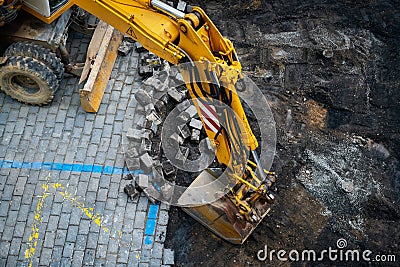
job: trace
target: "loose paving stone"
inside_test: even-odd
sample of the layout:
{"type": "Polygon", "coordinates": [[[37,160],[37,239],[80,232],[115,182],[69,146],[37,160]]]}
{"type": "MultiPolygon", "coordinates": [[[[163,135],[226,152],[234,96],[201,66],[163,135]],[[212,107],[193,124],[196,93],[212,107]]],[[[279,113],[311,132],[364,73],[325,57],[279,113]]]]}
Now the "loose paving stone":
{"type": "Polygon", "coordinates": [[[153,165],[153,160],[149,155],[147,152],[140,157],[141,164],[141,168],[145,173],[149,173],[150,172],[153,165]]]}

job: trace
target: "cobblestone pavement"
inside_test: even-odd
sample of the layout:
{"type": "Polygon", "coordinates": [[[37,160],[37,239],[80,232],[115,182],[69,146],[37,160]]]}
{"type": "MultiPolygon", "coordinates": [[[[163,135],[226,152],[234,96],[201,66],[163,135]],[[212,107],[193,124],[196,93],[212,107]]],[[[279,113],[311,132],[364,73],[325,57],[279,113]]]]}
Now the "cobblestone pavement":
{"type": "MultiPolygon", "coordinates": [[[[164,247],[168,217],[168,206],[164,204],[158,205],[150,204],[144,195],[132,201],[128,199],[122,188],[132,180],[125,180],[128,172],[124,165],[124,159],[121,147],[123,124],[129,122],[124,120],[129,102],[141,81],[137,74],[138,54],[134,50],[124,57],[118,56],[98,114],[85,113],[80,106],[78,78],[74,77],[64,78],[54,100],[50,105],[43,107],[23,105],[0,93],[0,266],[92,266],[150,266],[173,265],[174,261],[173,251],[164,247]]],[[[82,62],[89,39],[79,34],[73,34],[73,41],[69,43],[73,59],[82,62]]]]}

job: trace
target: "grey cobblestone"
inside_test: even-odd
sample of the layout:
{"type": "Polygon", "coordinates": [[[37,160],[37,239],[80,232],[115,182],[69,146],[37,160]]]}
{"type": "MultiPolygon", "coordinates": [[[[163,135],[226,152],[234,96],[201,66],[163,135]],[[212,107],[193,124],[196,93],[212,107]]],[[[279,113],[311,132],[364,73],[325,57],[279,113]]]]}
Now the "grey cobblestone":
{"type": "Polygon", "coordinates": [[[66,238],[67,243],[68,242],[75,242],[76,240],[77,235],[78,231],[78,226],[71,226],[73,225],[69,226],[66,238]]]}
{"type": "Polygon", "coordinates": [[[14,227],[5,225],[4,230],[2,236],[2,241],[11,241],[13,236],[14,227]]]}
{"type": "Polygon", "coordinates": [[[22,239],[24,232],[25,226],[25,222],[17,222],[14,229],[14,237],[21,237],[22,239]]]}
{"type": "Polygon", "coordinates": [[[19,211],[21,205],[22,199],[23,198],[19,196],[15,196],[15,193],[14,196],[10,206],[10,210],[13,211],[19,211]]]}
{"type": "Polygon", "coordinates": [[[57,229],[58,224],[59,220],[59,216],[50,216],[49,219],[47,229],[47,231],[56,231],[57,229]]]}
{"type": "Polygon", "coordinates": [[[10,242],[3,242],[3,240],[0,244],[0,258],[7,258],[8,253],[10,246],[10,242]]]}
{"type": "Polygon", "coordinates": [[[10,266],[17,266],[17,259],[19,259],[15,256],[8,256],[7,261],[7,265],[10,266]]]}
{"type": "Polygon", "coordinates": [[[116,266],[117,256],[118,255],[109,254],[111,255],[107,255],[106,263],[106,267],[114,267],[116,266]]]}
{"type": "MultiPolygon", "coordinates": [[[[120,179],[126,175],[95,172],[84,172],[68,169],[69,164],[79,164],[124,167],[124,160],[121,145],[125,117],[129,103],[140,84],[140,80],[131,69],[138,63],[138,56],[133,52],[128,57],[118,59],[113,72],[115,76],[109,82],[99,112],[95,114],[86,114],[80,106],[77,79],[73,77],[62,80],[54,101],[50,105],[42,107],[27,106],[0,95],[0,160],[6,160],[22,162],[54,162],[63,166],[63,170],[37,170],[38,167],[23,169],[16,168],[8,169],[0,168],[0,265],[12,263],[25,260],[25,251],[28,247],[27,243],[32,234],[35,213],[44,190],[42,186],[50,176],[50,184],[55,182],[61,185],[57,190],[50,185],[44,204],[39,211],[41,216],[37,246],[33,261],[35,266],[80,266],[85,265],[106,266],[106,261],[109,266],[138,266],[140,262],[152,266],[161,264],[160,247],[165,240],[166,226],[165,217],[157,217],[158,222],[152,244],[143,245],[148,209],[148,200],[144,196],[129,202],[123,190],[126,181],[120,179]],[[101,220],[95,222],[89,218],[100,215],[101,220]],[[160,239],[157,235],[165,237],[160,239]],[[66,193],[65,197],[60,193],[66,193]]],[[[84,37],[85,42],[74,44],[72,54],[78,51],[85,52],[89,39],[84,37]]],[[[164,216],[163,210],[158,213],[164,216]]],[[[81,53],[78,58],[83,58],[81,53]]]]}
{"type": "Polygon", "coordinates": [[[75,245],[75,251],[80,250],[78,251],[83,251],[85,249],[87,241],[87,235],[80,234],[78,235],[77,236],[77,237],[75,245]]]}
{"type": "Polygon", "coordinates": [[[71,266],[78,267],[82,266],[82,264],[84,256],[84,252],[82,251],[75,251],[74,254],[71,266]]]}
{"type": "Polygon", "coordinates": [[[43,242],[44,247],[51,248],[54,246],[55,239],[56,235],[56,233],[52,232],[46,232],[45,236],[44,243],[43,242]]]}
{"type": "Polygon", "coordinates": [[[102,188],[98,190],[97,199],[97,201],[103,201],[103,202],[107,200],[107,194],[108,190],[104,188],[102,188]]]}
{"type": "Polygon", "coordinates": [[[51,248],[43,248],[41,252],[40,260],[40,264],[42,265],[49,266],[51,260],[52,250],[51,248]]]}
{"type": "Polygon", "coordinates": [[[86,219],[81,218],[83,219],[80,220],[79,227],[79,232],[77,233],[81,234],[88,235],[90,230],[90,221],[86,219]]]}
{"type": "Polygon", "coordinates": [[[100,244],[99,243],[98,248],[96,252],[96,258],[105,258],[107,254],[107,246],[103,244],[100,244]]]}
{"type": "Polygon", "coordinates": [[[159,218],[158,223],[161,225],[167,225],[169,217],[168,214],[168,212],[164,210],[161,210],[159,213],[159,218]]]}
{"type": "Polygon", "coordinates": [[[99,237],[99,233],[97,232],[90,232],[88,235],[87,243],[86,248],[91,249],[96,249],[97,245],[98,237],[99,237]]]}
{"type": "Polygon", "coordinates": [[[85,250],[84,258],[83,261],[83,265],[88,266],[92,266],[94,264],[95,256],[95,250],[85,250]]]}
{"type": "Polygon", "coordinates": [[[165,226],[158,225],[156,230],[156,234],[155,237],[156,241],[163,243],[164,242],[166,237],[167,227],[165,226]]]}
{"type": "Polygon", "coordinates": [[[68,242],[64,244],[63,254],[62,254],[64,258],[71,258],[73,254],[74,244],[75,243],[68,242]]]}
{"type": "Polygon", "coordinates": [[[63,251],[63,247],[59,246],[55,246],[53,249],[52,255],[51,259],[53,263],[59,263],[61,260],[62,255],[63,251]]]}
{"type": "Polygon", "coordinates": [[[135,217],[134,228],[137,229],[144,229],[144,225],[146,216],[146,213],[145,212],[137,211],[135,217]]]}
{"type": "Polygon", "coordinates": [[[9,255],[19,255],[20,247],[21,247],[21,243],[22,239],[20,238],[14,238],[11,242],[9,250],[9,255]]]}
{"type": "Polygon", "coordinates": [[[70,216],[72,216],[68,213],[62,213],[60,216],[59,224],[58,225],[58,229],[67,229],[69,224],[70,216]]]}
{"type": "Polygon", "coordinates": [[[10,206],[10,201],[2,201],[0,204],[0,216],[5,217],[6,217],[10,206]]]}
{"type": "Polygon", "coordinates": [[[140,258],[140,252],[138,251],[132,251],[134,252],[130,252],[129,257],[128,267],[135,267],[139,266],[140,258]]]}

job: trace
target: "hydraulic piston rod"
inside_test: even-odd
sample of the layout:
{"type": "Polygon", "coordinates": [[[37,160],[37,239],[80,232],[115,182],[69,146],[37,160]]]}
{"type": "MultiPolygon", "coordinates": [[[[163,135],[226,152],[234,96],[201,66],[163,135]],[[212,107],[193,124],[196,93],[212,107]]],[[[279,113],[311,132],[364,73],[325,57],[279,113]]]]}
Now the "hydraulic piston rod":
{"type": "Polygon", "coordinates": [[[185,14],[185,13],[172,7],[169,5],[161,1],[157,0],[151,0],[151,5],[157,8],[180,19],[184,18],[185,14]]]}

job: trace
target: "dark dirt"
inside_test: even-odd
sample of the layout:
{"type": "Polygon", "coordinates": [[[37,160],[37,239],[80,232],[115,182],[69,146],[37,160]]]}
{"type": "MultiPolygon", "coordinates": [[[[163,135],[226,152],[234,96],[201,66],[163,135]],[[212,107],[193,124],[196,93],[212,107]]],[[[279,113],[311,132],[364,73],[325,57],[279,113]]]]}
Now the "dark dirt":
{"type": "Polygon", "coordinates": [[[364,262],[284,262],[276,260],[262,262],[257,259],[257,252],[267,244],[269,250],[314,249],[318,251],[331,247],[336,248],[336,241],[340,238],[347,239],[347,249],[371,250],[374,254],[395,254],[398,265],[400,258],[400,163],[400,89],[400,2],[384,0],[378,1],[313,1],[309,0],[295,1],[199,1],[198,5],[203,7],[224,35],[233,41],[246,74],[255,81],[269,102],[275,118],[277,129],[277,149],[273,169],[278,174],[276,204],[249,239],[242,246],[232,245],[216,237],[178,208],[171,207],[168,229],[167,246],[175,250],[176,266],[215,266],[338,265],[368,265],[364,262]]]}

